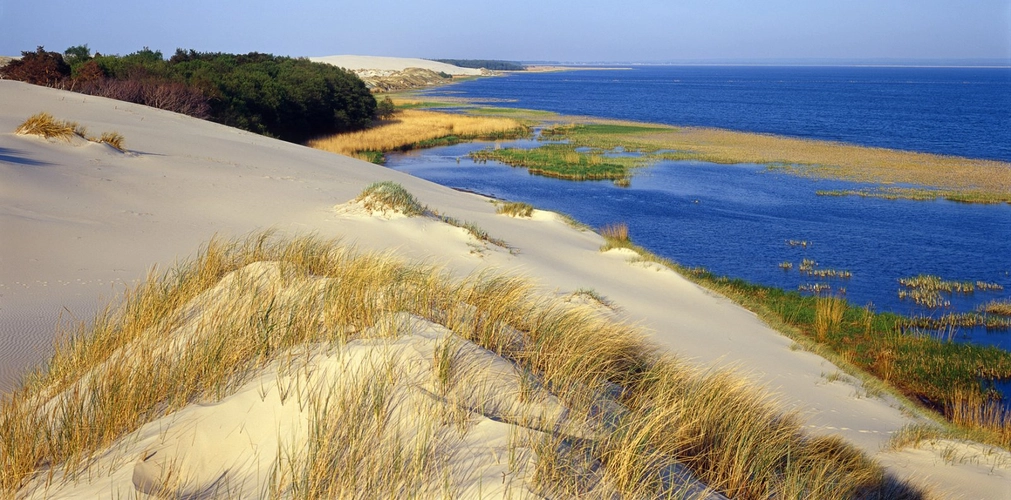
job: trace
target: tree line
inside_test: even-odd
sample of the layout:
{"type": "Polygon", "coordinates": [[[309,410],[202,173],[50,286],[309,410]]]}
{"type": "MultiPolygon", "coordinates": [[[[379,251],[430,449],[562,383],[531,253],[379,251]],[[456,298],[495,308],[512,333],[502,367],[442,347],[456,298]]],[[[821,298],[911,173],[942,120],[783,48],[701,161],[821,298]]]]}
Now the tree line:
{"type": "Polygon", "coordinates": [[[521,71],[527,69],[524,65],[514,62],[498,60],[459,59],[433,59],[436,61],[454,65],[459,67],[479,69],[484,69],[502,71],[521,71]]]}
{"type": "Polygon", "coordinates": [[[12,61],[0,69],[0,77],[127,101],[177,112],[293,142],[303,142],[314,136],[364,128],[371,122],[377,110],[377,102],[364,83],[354,73],[328,64],[312,62],[305,58],[293,58],[252,52],[248,54],[206,53],[179,49],[167,60],[161,52],[145,48],[125,56],[92,54],[86,44],[69,48],[62,54],[39,47],[33,52],[23,52],[21,59],[12,61]]]}

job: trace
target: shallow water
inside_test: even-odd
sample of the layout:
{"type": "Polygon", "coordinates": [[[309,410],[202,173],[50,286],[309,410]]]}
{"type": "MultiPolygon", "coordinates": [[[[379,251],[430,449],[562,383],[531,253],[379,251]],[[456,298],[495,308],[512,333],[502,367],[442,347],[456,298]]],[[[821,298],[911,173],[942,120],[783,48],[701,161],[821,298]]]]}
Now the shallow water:
{"type": "MultiPolygon", "coordinates": [[[[852,183],[801,178],[772,172],[759,165],[721,165],[699,162],[665,162],[638,170],[629,188],[619,188],[608,182],[575,182],[530,175],[526,170],[492,162],[476,164],[465,156],[469,151],[493,146],[487,143],[457,145],[388,156],[389,167],[454,188],[478,192],[505,200],[526,202],[543,209],[563,212],[595,228],[620,221],[628,224],[633,241],[684,266],[702,266],[715,273],[791,290],[810,283],[824,283],[856,305],[872,304],[876,310],[910,314],[932,313],[898,298],[899,279],[928,273],[947,279],[996,282],[1004,286],[1004,291],[949,297],[953,308],[932,312],[965,311],[992,299],[1011,297],[1011,205],[972,205],[941,201],[930,202],[817,196],[815,190],[851,187],[852,183]],[[797,270],[802,259],[813,259],[819,268],[852,271],[851,279],[811,279],[797,270]],[[788,240],[807,241],[809,246],[789,246],[788,240]],[[792,261],[794,268],[785,272],[778,263],[792,261]]],[[[955,332],[955,339],[999,346],[1011,350],[1011,333],[988,333],[978,329],[955,332]]],[[[536,142],[522,141],[527,148],[536,142]]]]}

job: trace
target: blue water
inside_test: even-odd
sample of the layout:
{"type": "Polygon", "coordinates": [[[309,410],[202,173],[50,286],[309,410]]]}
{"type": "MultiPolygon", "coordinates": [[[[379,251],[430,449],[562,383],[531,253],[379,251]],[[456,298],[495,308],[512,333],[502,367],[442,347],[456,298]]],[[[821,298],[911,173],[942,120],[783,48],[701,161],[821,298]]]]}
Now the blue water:
{"type": "MultiPolygon", "coordinates": [[[[815,190],[853,187],[848,183],[800,178],[768,171],[758,165],[717,165],[700,162],[664,162],[637,171],[630,188],[619,188],[608,182],[573,182],[529,175],[525,170],[494,163],[475,164],[465,157],[468,151],[492,144],[466,144],[391,156],[388,166],[438,183],[566,213],[593,227],[625,221],[635,242],[684,265],[704,267],[715,273],[791,290],[805,284],[822,283],[853,303],[908,315],[967,311],[988,300],[1011,297],[1011,205],[971,205],[942,201],[925,202],[817,196],[815,190]],[[899,278],[933,273],[946,279],[995,282],[1005,286],[1003,291],[949,297],[951,308],[931,311],[898,299],[899,278]],[[814,259],[820,268],[851,271],[851,279],[814,279],[798,271],[801,259],[814,259]],[[788,240],[808,241],[808,247],[790,247],[788,240]],[[794,263],[792,271],[779,268],[781,261],[794,263]]],[[[565,113],[766,132],[964,156],[1011,160],[1011,70],[928,68],[760,68],[666,67],[611,71],[529,74],[475,80],[426,92],[489,100],[498,105],[543,109],[565,113]]],[[[1011,334],[974,329],[955,332],[954,339],[1011,348],[1011,334]]],[[[523,147],[537,146],[529,141],[520,141],[523,147]]]]}
{"type": "Polygon", "coordinates": [[[1011,68],[775,67],[664,66],[660,67],[635,67],[627,70],[516,74],[498,78],[483,78],[423,92],[430,96],[458,96],[492,100],[496,106],[542,109],[565,114],[617,118],[680,125],[706,126],[848,142],[856,144],[970,157],[1011,161],[1011,68]]]}

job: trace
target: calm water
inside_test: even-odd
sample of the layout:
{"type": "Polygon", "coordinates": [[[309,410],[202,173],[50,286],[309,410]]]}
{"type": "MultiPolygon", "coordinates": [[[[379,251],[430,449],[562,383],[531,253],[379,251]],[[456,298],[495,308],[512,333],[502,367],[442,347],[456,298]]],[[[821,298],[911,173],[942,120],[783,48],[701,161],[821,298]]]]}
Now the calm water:
{"type": "MultiPolygon", "coordinates": [[[[703,266],[716,273],[788,289],[811,283],[824,283],[856,304],[873,304],[876,309],[915,315],[930,312],[898,299],[899,278],[931,273],[949,279],[998,282],[1005,290],[951,298],[954,310],[970,310],[978,303],[1011,296],[1011,205],[990,206],[815,196],[815,190],[850,186],[842,182],[809,180],[768,172],[756,165],[723,166],[697,162],[665,162],[638,171],[630,188],[618,188],[607,182],[574,182],[531,176],[525,170],[492,163],[477,165],[465,158],[468,151],[491,144],[466,144],[389,157],[388,166],[446,185],[563,212],[593,227],[626,221],[635,242],[687,266],[703,266]],[[796,270],[804,258],[817,261],[820,268],[852,271],[852,279],[814,280],[796,270]],[[787,245],[788,239],[809,241],[807,248],[787,245]],[[778,265],[785,260],[794,263],[794,270],[784,271],[778,265]]],[[[489,99],[516,99],[497,104],[569,113],[778,133],[924,151],[1011,160],[1011,80],[1009,70],[837,68],[693,68],[669,67],[613,71],[591,71],[524,75],[476,80],[430,92],[489,99]]],[[[955,338],[1011,348],[1011,335],[962,330],[955,338]]],[[[519,141],[525,147],[537,146],[533,141],[519,141]]]]}
{"type": "Polygon", "coordinates": [[[548,110],[568,114],[618,118],[670,124],[706,126],[841,141],[873,146],[1011,161],[1011,68],[749,67],[668,66],[664,67],[637,67],[627,70],[524,74],[474,80],[425,92],[430,96],[449,95],[502,100],[494,105],[548,110]]]}

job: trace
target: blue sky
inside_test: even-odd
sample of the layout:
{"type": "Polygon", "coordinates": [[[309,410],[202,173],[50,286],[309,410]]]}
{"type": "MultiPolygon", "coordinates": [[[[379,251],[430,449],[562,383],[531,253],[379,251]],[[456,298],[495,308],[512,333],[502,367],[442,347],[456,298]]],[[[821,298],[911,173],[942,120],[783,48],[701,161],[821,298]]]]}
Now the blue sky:
{"type": "Polygon", "coordinates": [[[1011,0],[762,0],[607,0],[516,0],[489,2],[454,0],[414,2],[392,0],[346,1],[183,0],[150,2],[142,0],[0,0],[0,55],[14,55],[41,45],[60,52],[72,45],[84,44],[103,53],[127,54],[145,46],[171,54],[176,48],[243,53],[253,51],[296,56],[354,54],[436,58],[477,58],[579,62],[749,61],[792,60],[924,60],[997,59],[1011,64],[1011,0]]]}

